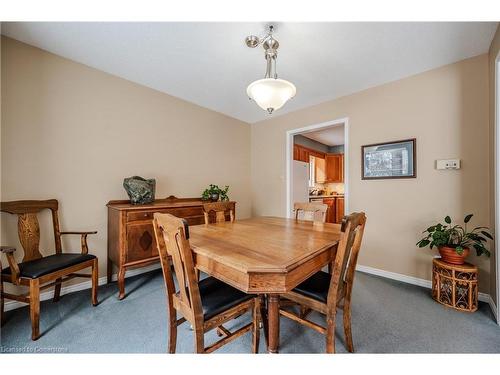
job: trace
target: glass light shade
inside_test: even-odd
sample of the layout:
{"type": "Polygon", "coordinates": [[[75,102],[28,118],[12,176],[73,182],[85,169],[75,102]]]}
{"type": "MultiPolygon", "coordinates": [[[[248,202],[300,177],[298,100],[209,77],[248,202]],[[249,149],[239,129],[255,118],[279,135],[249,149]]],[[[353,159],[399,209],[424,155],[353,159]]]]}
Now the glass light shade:
{"type": "Polygon", "coordinates": [[[247,88],[247,95],[257,103],[262,109],[266,110],[270,113],[282,107],[287,101],[295,96],[296,92],[296,87],[291,82],[281,79],[265,78],[252,82],[247,88]]]}

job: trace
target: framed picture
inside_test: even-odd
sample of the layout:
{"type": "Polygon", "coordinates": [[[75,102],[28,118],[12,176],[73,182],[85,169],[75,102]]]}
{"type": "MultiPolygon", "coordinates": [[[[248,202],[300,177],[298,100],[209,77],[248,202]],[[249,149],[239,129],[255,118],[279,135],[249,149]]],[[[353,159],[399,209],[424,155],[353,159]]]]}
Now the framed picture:
{"type": "Polygon", "coordinates": [[[362,180],[378,179],[416,178],[416,138],[412,139],[367,145],[362,146],[362,180]]]}

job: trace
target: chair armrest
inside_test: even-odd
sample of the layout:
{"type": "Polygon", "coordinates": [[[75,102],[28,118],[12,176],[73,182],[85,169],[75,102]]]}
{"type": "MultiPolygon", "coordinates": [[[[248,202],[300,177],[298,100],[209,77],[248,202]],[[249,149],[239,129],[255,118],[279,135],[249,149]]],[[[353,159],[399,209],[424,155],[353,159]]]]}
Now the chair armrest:
{"type": "Polygon", "coordinates": [[[88,254],[87,235],[92,234],[97,234],[97,231],[67,231],[65,232],[60,232],[61,235],[81,235],[81,253],[84,254],[88,254]]]}
{"type": "Polygon", "coordinates": [[[12,253],[16,251],[16,248],[11,246],[0,246],[0,252],[7,254],[8,253],[12,253]]]}
{"type": "Polygon", "coordinates": [[[16,248],[11,246],[1,246],[0,248],[0,252],[6,254],[7,260],[8,261],[11,273],[11,282],[16,285],[19,285],[19,280],[20,272],[18,264],[13,255],[13,254],[16,250],[16,248]]]}
{"type": "Polygon", "coordinates": [[[61,235],[71,234],[74,235],[81,235],[96,234],[99,232],[95,231],[66,231],[64,232],[60,232],[61,235]]]}

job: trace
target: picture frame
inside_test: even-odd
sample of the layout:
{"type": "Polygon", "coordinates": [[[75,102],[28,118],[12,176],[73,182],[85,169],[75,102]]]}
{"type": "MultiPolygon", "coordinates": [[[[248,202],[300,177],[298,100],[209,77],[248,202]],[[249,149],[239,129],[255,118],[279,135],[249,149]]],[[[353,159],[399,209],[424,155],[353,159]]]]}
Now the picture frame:
{"type": "Polygon", "coordinates": [[[361,158],[362,156],[361,172],[362,180],[391,179],[397,179],[416,178],[416,138],[387,142],[365,145],[361,146],[361,158]]]}

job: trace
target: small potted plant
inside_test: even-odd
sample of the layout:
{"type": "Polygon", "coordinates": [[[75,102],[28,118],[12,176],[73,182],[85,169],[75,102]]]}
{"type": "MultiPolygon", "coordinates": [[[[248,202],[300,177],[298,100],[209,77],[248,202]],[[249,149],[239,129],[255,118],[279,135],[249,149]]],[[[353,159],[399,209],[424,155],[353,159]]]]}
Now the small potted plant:
{"type": "Polygon", "coordinates": [[[220,188],[216,185],[210,184],[208,188],[203,191],[202,195],[202,199],[205,200],[209,200],[213,202],[219,201],[219,199],[222,201],[228,201],[229,199],[228,195],[227,194],[230,186],[226,186],[222,189],[220,188]]]}
{"type": "Polygon", "coordinates": [[[464,225],[451,225],[451,219],[449,215],[444,218],[445,224],[439,223],[430,227],[423,232],[427,235],[416,243],[421,248],[430,246],[430,248],[437,247],[443,261],[454,264],[463,264],[470,251],[471,247],[475,249],[478,256],[484,254],[489,257],[491,253],[484,247],[488,239],[493,239],[492,235],[486,230],[490,229],[486,227],[477,227],[468,232],[467,228],[467,224],[474,214],[467,214],[464,219],[464,225]]]}

